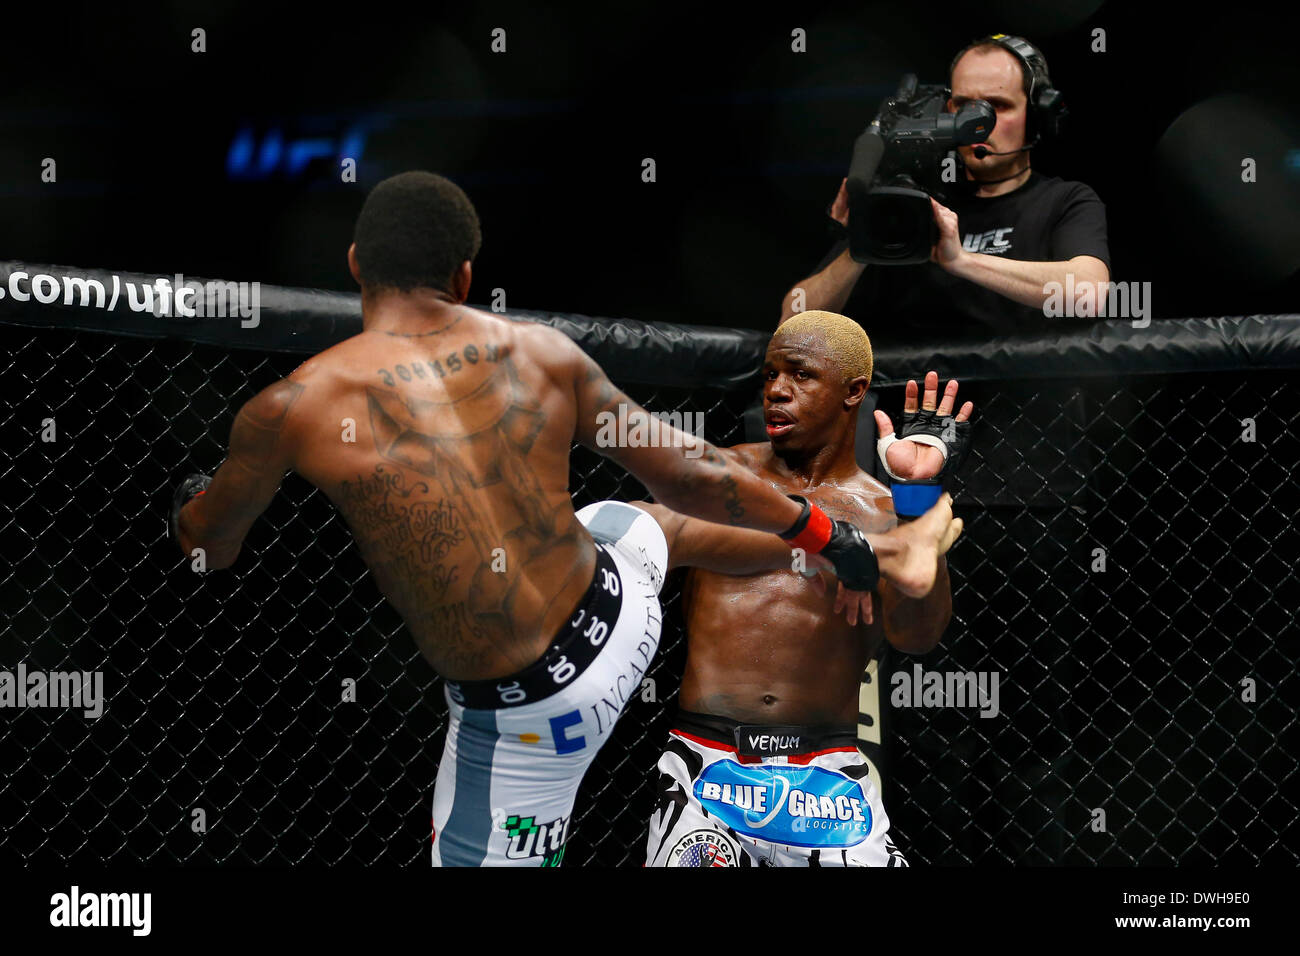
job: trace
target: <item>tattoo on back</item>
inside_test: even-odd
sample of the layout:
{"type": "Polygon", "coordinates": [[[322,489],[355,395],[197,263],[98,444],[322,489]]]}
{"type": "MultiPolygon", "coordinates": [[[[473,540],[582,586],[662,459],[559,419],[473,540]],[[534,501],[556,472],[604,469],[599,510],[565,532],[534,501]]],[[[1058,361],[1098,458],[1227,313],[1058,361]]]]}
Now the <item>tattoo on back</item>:
{"type": "Polygon", "coordinates": [[[454,546],[467,537],[457,512],[447,499],[428,498],[430,487],[425,481],[409,483],[401,470],[377,464],[373,475],[341,484],[341,499],[350,521],[366,534],[366,550],[382,564],[385,578],[393,574],[424,581],[421,597],[436,602],[455,579],[458,568],[442,563],[454,546]]]}
{"type": "Polygon", "coordinates": [[[431,657],[459,670],[470,669],[538,624],[535,605],[525,620],[516,617],[516,587],[523,579],[522,571],[548,555],[551,572],[573,574],[571,555],[564,564],[553,555],[557,547],[575,548],[580,542],[576,520],[565,521],[562,509],[551,504],[527,458],[548,420],[541,404],[521,382],[511,359],[503,358],[481,385],[456,400],[434,401],[374,385],[366,388],[368,414],[376,449],[384,460],[370,474],[342,484],[340,503],[382,588],[391,598],[431,657]],[[504,571],[493,563],[503,552],[508,556],[504,571]]]}

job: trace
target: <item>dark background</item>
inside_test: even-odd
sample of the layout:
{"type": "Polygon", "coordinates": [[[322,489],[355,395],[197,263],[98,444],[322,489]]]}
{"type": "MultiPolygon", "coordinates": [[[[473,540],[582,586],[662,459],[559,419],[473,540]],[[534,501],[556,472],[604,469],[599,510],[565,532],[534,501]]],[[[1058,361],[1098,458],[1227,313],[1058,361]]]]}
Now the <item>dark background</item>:
{"type": "Polygon", "coordinates": [[[1093,185],[1109,208],[1114,278],[1154,282],[1154,311],[1161,317],[1296,311],[1300,306],[1300,136],[1294,133],[1295,50],[1276,7],[1121,4],[1082,0],[1046,5],[1005,1],[945,7],[896,3],[793,5],[779,13],[654,4],[557,8],[518,4],[356,6],[284,12],[265,4],[139,3],[117,8],[8,13],[0,181],[4,191],[0,256],[21,260],[340,289],[352,288],[343,258],[365,190],[387,175],[412,167],[440,171],[464,185],[480,211],[485,236],[472,301],[485,303],[492,288],[505,288],[509,307],[760,328],[773,324],[781,295],[816,263],[829,244],[822,215],[847,167],[853,140],[906,69],[942,83],[951,54],[973,38],[996,30],[1024,34],[1043,49],[1073,122],[1062,144],[1033,153],[1037,169],[1093,185]],[[283,156],[259,172],[260,148],[274,135],[321,153],[295,172],[283,156]],[[339,182],[338,151],[360,138],[358,183],[339,182]],[[241,172],[231,147],[242,136],[257,147],[241,172]],[[1240,184],[1241,157],[1257,159],[1259,182],[1240,184]],[[190,53],[190,30],[207,30],[207,53],[190,53]],[[58,183],[40,182],[41,160],[57,159],[58,183]],[[791,53],[790,30],[806,29],[808,53],[791,53]],[[494,27],[506,29],[507,53],[489,52],[494,27]],[[644,157],[656,159],[658,182],[640,181],[644,157]],[[1089,51],[1097,27],[1106,30],[1106,53],[1089,51]]]}

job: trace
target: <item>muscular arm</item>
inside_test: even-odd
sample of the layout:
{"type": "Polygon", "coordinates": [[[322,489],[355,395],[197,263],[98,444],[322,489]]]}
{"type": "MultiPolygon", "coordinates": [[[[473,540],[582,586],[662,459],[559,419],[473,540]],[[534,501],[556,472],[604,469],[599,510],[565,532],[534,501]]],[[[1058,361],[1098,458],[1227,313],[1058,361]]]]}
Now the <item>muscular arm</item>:
{"type": "MultiPolygon", "coordinates": [[[[663,531],[668,545],[669,570],[679,567],[696,567],[719,573],[741,576],[781,570],[793,572],[792,552],[788,544],[771,535],[690,518],[660,505],[647,502],[629,502],[655,518],[663,531]]],[[[884,624],[887,638],[897,647],[910,653],[925,653],[935,646],[947,624],[951,611],[948,576],[944,559],[940,556],[934,586],[924,598],[912,599],[896,590],[890,582],[891,575],[900,570],[907,556],[907,547],[899,535],[886,532],[865,534],[877,557],[881,573],[879,592],[885,608],[884,624]]],[[[854,522],[864,527],[871,525],[866,515],[857,515],[854,522]]],[[[806,563],[809,568],[817,567],[811,556],[806,563]]]]}
{"type": "Polygon", "coordinates": [[[272,499],[291,463],[289,451],[282,434],[292,406],[305,387],[286,378],[270,386],[248,401],[239,411],[231,428],[228,457],[217,471],[206,493],[191,500],[179,513],[180,547],[188,557],[196,547],[204,550],[208,569],[228,568],[237,557],[247,532],[272,499]]]}
{"type": "Polygon", "coordinates": [[[790,570],[792,566],[792,552],[789,545],[774,535],[741,528],[734,528],[685,516],[659,504],[644,502],[628,502],[653,516],[663,531],[668,544],[669,570],[679,567],[696,567],[724,574],[747,575],[776,570],[790,570]]]}
{"type": "Polygon", "coordinates": [[[620,414],[634,421],[633,416],[649,416],[645,410],[612,384],[594,361],[570,342],[572,355],[568,357],[575,383],[577,418],[576,437],[582,444],[615,461],[640,480],[656,499],[672,510],[703,519],[778,534],[790,528],[801,514],[801,506],[720,453],[713,445],[665,425],[660,431],[660,442],[657,446],[619,447],[607,437],[618,433],[615,425],[620,414]]]}
{"type": "MultiPolygon", "coordinates": [[[[951,618],[951,586],[945,557],[941,553],[937,559],[936,574],[933,585],[923,597],[913,598],[904,594],[883,574],[878,590],[880,601],[880,616],[887,641],[898,650],[912,654],[926,654],[936,647],[951,618]]],[[[890,526],[897,527],[897,519],[891,499],[881,503],[890,526]]]]}
{"type": "Polygon", "coordinates": [[[951,598],[950,581],[945,558],[941,556],[938,560],[937,574],[933,588],[923,598],[910,598],[900,593],[886,579],[881,581],[879,591],[885,635],[890,644],[898,650],[911,654],[926,654],[937,645],[951,618],[951,598]]]}
{"type": "MultiPolygon", "coordinates": [[[[660,505],[643,502],[630,502],[654,517],[664,532],[668,544],[669,569],[686,566],[740,576],[778,570],[792,570],[791,550],[778,537],[742,529],[730,528],[680,515],[660,505]]],[[[894,587],[888,577],[905,556],[898,537],[887,533],[866,534],[880,562],[882,576],[878,589],[881,611],[880,617],[886,639],[898,650],[912,654],[927,654],[937,645],[951,618],[950,582],[945,558],[939,556],[935,584],[923,598],[909,598],[894,587]]]]}

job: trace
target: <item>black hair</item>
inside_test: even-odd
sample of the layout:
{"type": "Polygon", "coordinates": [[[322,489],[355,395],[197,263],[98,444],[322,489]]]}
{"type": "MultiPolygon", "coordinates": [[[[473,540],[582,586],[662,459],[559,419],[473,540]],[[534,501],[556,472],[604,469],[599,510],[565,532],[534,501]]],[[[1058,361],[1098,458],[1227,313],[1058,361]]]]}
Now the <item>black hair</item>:
{"type": "Polygon", "coordinates": [[[475,259],[481,244],[480,222],[471,201],[457,185],[440,175],[422,171],[408,171],[383,180],[369,193],[357,220],[353,237],[361,280],[366,286],[409,291],[421,286],[449,292],[451,276],[463,261],[475,259]]]}

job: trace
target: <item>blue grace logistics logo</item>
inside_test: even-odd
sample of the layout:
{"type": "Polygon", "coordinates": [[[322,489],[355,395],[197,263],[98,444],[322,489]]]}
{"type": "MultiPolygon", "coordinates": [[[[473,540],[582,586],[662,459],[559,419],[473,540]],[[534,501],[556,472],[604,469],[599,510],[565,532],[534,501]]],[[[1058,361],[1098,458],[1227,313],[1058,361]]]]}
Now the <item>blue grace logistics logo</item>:
{"type": "Polygon", "coordinates": [[[744,765],[723,759],[707,767],[694,784],[694,794],[712,815],[739,833],[761,840],[802,847],[848,847],[863,842],[871,832],[872,816],[869,802],[859,782],[821,767],[760,764],[744,765]]]}

